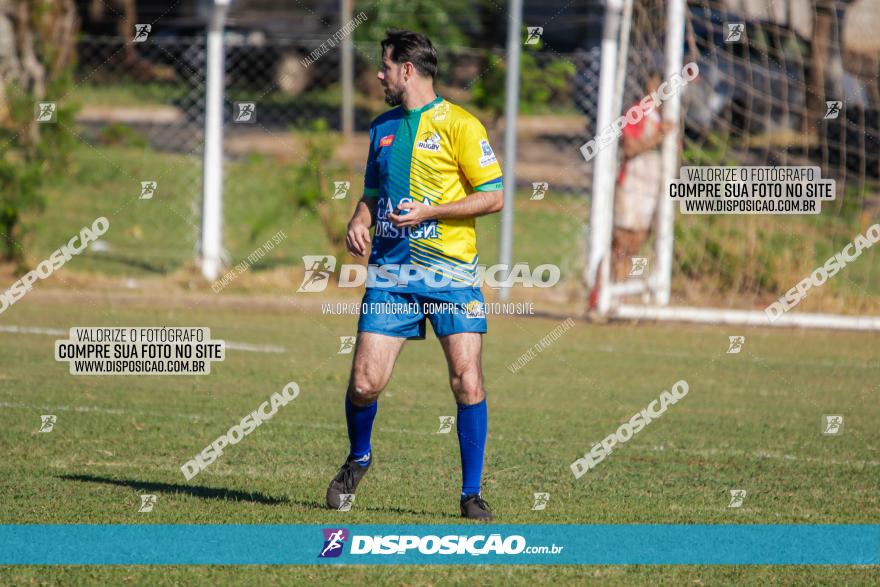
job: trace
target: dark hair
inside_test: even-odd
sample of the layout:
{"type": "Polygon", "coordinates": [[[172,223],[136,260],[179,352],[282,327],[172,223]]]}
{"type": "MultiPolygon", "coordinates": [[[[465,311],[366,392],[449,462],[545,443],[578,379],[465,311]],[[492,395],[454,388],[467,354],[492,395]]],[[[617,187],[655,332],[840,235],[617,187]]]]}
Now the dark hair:
{"type": "Polygon", "coordinates": [[[381,41],[383,56],[386,49],[390,47],[390,58],[393,63],[401,64],[408,61],[412,63],[417,71],[422,75],[434,78],[437,72],[437,53],[430,40],[424,35],[413,31],[393,29],[388,29],[386,33],[386,38],[381,41]]]}

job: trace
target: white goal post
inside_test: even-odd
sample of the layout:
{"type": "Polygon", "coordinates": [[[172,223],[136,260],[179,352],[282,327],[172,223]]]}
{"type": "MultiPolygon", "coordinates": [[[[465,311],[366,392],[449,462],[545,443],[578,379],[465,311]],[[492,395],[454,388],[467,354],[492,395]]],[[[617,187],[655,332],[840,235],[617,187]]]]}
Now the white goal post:
{"type": "MultiPolygon", "coordinates": [[[[611,283],[610,266],[615,180],[618,169],[618,150],[615,142],[595,155],[587,275],[588,286],[592,289],[599,286],[596,310],[602,315],[608,315],[615,299],[623,295],[646,294],[659,305],[668,305],[671,283],[674,211],[671,200],[663,199],[659,204],[656,225],[656,262],[645,279],[633,279],[619,283],[611,283]]],[[[606,5],[606,14],[603,34],[600,75],[597,129],[607,128],[621,114],[623,106],[622,97],[633,4],[633,0],[609,0],[606,5]]],[[[684,38],[684,12],[685,0],[670,0],[667,4],[667,37],[665,73],[667,79],[681,70],[684,38]]],[[[678,176],[679,157],[678,152],[679,134],[677,125],[664,139],[662,150],[664,180],[670,180],[678,176]]],[[[680,94],[676,93],[664,105],[664,115],[667,120],[678,120],[681,101],[680,94]]]]}
{"type": "MultiPolygon", "coordinates": [[[[852,137],[835,135],[820,123],[798,127],[794,120],[816,122],[810,111],[817,99],[809,77],[813,66],[790,46],[811,43],[810,34],[787,23],[768,24],[753,13],[734,16],[735,3],[723,0],[708,0],[697,9],[683,0],[636,2],[634,16],[632,0],[607,0],[602,46],[596,133],[612,125],[627,105],[621,78],[638,88],[640,73],[632,64],[642,58],[645,70],[655,67],[651,61],[662,51],[664,80],[683,70],[688,46],[713,67],[701,72],[701,84],[746,84],[749,77],[752,86],[732,91],[729,103],[702,135],[685,134],[685,112],[680,91],[663,102],[663,119],[675,124],[664,138],[661,151],[664,194],[658,204],[650,243],[651,264],[643,277],[628,276],[613,283],[611,273],[615,186],[620,160],[617,140],[595,153],[585,281],[591,294],[591,310],[602,317],[632,320],[659,320],[756,326],[796,327],[880,331],[880,314],[873,303],[858,304],[857,313],[837,311],[847,306],[835,300],[817,308],[832,307],[832,312],[795,308],[771,320],[763,309],[796,283],[797,266],[780,262],[776,281],[763,277],[749,278],[747,266],[737,284],[722,270],[714,270],[699,247],[713,248],[715,242],[676,243],[676,221],[686,221],[690,231],[696,222],[713,223],[709,216],[677,216],[674,202],[665,195],[665,185],[678,178],[681,165],[819,165],[827,176],[838,178],[838,193],[851,200],[841,205],[870,211],[870,194],[880,182],[863,162],[861,172],[848,167],[846,153],[855,147],[852,137]],[[711,40],[727,29],[726,18],[745,18],[749,44],[735,49],[711,40]],[[753,100],[747,104],[768,104],[766,114],[744,110],[736,94],[738,90],[753,100]],[[696,302],[674,291],[700,284],[705,294],[696,302]],[[789,128],[764,124],[765,120],[790,122],[789,128]],[[774,81],[773,75],[788,76],[787,86],[774,81]],[[642,40],[663,38],[647,46],[642,40]],[[694,258],[703,265],[693,270],[694,258]],[[837,159],[827,153],[844,153],[837,159]]],[[[787,224],[792,216],[766,216],[754,233],[765,234],[769,226],[783,238],[799,237],[801,249],[812,251],[809,235],[819,231],[817,249],[831,249],[843,236],[820,231],[841,218],[843,207],[815,216],[801,234],[787,224]]],[[[736,238],[736,223],[752,225],[751,217],[726,216],[722,228],[736,238]]],[[[847,50],[840,33],[830,43],[831,62],[847,50]]],[[[781,0],[796,17],[810,4],[781,0]]],[[[859,263],[870,264],[880,250],[875,250],[859,263]]],[[[857,156],[869,160],[865,145],[857,156]]],[[[876,132],[863,121],[866,136],[876,132]]],[[[824,15],[815,12],[811,22],[817,23],[824,15]]],[[[712,99],[726,95],[716,90],[712,99]]],[[[821,77],[823,87],[832,83],[821,77]]],[[[806,262],[796,255],[793,261],[806,262]]]]}

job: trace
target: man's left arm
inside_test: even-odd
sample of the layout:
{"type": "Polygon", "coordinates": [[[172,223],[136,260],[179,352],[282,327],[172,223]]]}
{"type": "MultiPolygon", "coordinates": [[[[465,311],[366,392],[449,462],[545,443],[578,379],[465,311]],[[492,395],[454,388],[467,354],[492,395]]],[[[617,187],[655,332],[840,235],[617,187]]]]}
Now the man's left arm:
{"type": "Polygon", "coordinates": [[[398,227],[406,227],[415,226],[423,222],[438,219],[460,219],[471,218],[499,212],[503,208],[504,202],[503,191],[499,190],[491,191],[477,191],[458,201],[440,205],[430,206],[417,202],[402,202],[399,207],[401,211],[405,210],[408,212],[400,215],[388,214],[393,224],[398,227]]]}

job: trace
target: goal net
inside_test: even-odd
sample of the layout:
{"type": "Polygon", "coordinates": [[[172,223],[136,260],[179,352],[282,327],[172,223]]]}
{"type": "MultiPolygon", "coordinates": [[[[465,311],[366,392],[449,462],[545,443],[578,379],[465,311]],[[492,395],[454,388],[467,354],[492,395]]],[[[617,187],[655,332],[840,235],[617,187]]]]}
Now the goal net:
{"type": "MultiPolygon", "coordinates": [[[[600,94],[609,106],[603,120],[601,103],[596,133],[650,95],[653,83],[669,81],[669,74],[694,63],[699,73],[661,104],[660,114],[629,117],[616,141],[595,155],[590,248],[587,275],[592,309],[608,316],[764,324],[880,329],[880,246],[872,247],[880,212],[880,35],[880,1],[777,0],[769,3],[744,0],[683,1],[611,0],[605,33],[600,94]],[[813,168],[817,177],[798,187],[818,194],[823,180],[833,180],[835,199],[814,199],[820,213],[781,213],[762,210],[746,213],[686,213],[669,193],[666,182],[682,180],[680,167],[768,167],[813,168]],[[664,132],[662,120],[678,120],[677,128],[654,140],[650,135],[664,132]]],[[[767,186],[745,186],[756,200],[779,199],[771,190],[791,190],[783,180],[767,186]],[[755,197],[757,189],[768,190],[769,197],[755,197]]]]}

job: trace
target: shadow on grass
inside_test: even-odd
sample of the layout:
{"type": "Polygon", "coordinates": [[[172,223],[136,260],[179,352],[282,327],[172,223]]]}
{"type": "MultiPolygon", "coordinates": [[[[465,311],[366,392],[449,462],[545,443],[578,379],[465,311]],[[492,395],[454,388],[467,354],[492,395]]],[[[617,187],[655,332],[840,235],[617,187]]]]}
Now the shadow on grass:
{"type": "Polygon", "coordinates": [[[120,254],[112,253],[102,252],[99,254],[94,254],[90,255],[90,259],[94,261],[120,265],[130,268],[140,269],[148,273],[162,275],[171,272],[172,268],[168,264],[162,265],[152,263],[148,261],[120,254]]]}
{"type": "MultiPolygon", "coordinates": [[[[321,502],[272,497],[258,492],[248,492],[211,487],[146,481],[130,479],[119,479],[99,476],[78,474],[63,474],[56,477],[66,480],[122,486],[145,491],[153,491],[158,493],[185,494],[205,499],[214,499],[247,502],[269,505],[296,505],[316,510],[328,511],[327,507],[321,502]]],[[[368,511],[438,517],[455,517],[457,516],[439,514],[435,512],[419,511],[397,507],[368,507],[359,509],[368,511]]]]}
{"type": "Polygon", "coordinates": [[[73,475],[66,474],[57,476],[62,479],[85,482],[98,483],[130,487],[140,490],[167,493],[186,494],[201,498],[251,502],[270,505],[289,504],[289,500],[285,498],[276,498],[257,492],[247,492],[229,489],[145,481],[129,479],[117,479],[106,477],[79,474],[73,475]]]}

